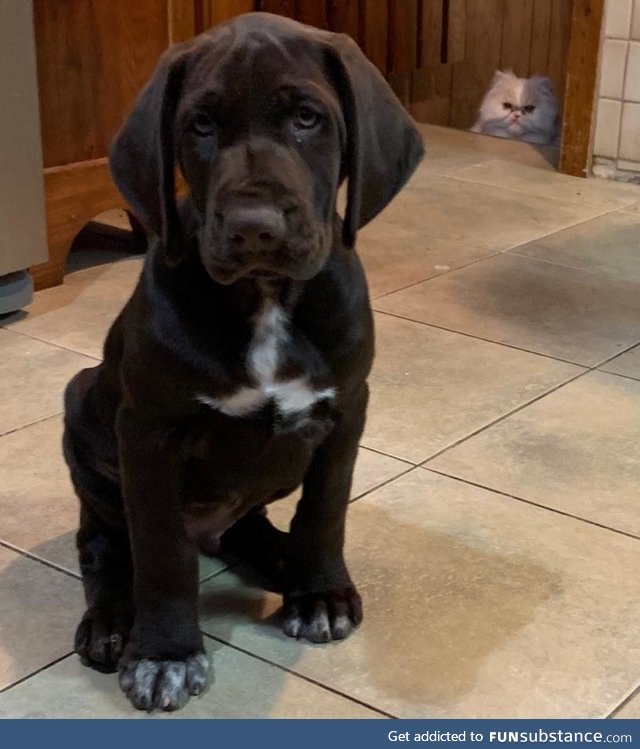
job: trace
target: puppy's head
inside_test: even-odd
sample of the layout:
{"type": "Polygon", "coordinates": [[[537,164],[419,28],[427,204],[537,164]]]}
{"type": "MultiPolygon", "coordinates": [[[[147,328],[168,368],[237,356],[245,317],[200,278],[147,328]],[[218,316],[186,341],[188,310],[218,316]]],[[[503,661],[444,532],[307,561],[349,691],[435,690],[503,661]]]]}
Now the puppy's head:
{"type": "Polygon", "coordinates": [[[195,236],[203,265],[215,281],[229,284],[244,276],[282,276],[305,281],[320,271],[331,249],[337,190],[343,178],[348,178],[347,205],[342,229],[344,244],[353,246],[357,230],[380,212],[409,178],[423,154],[422,142],[412,121],[376,69],[347,36],[320,31],[277,16],[257,12],[237,18],[166,52],[112,145],[110,163],[115,182],[141,222],[160,239],[168,262],[179,262],[186,251],[185,231],[195,236]],[[177,162],[190,190],[192,227],[182,227],[175,199],[174,169],[177,162]]]}

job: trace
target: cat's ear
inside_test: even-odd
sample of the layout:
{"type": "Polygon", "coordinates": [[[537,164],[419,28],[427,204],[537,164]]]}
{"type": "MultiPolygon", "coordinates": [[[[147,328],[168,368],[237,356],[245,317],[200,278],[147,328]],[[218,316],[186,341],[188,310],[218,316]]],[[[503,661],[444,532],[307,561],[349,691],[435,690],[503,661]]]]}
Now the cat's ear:
{"type": "Polygon", "coordinates": [[[492,82],[492,84],[496,84],[496,83],[508,80],[514,77],[513,71],[505,71],[497,70],[494,75],[492,82]]]}

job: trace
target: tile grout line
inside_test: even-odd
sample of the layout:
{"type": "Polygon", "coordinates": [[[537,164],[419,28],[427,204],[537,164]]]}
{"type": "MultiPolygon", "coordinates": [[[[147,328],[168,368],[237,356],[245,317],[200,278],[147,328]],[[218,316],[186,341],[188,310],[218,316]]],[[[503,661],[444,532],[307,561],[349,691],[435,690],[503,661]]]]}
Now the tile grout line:
{"type": "Polygon", "coordinates": [[[373,448],[363,443],[359,443],[359,447],[370,452],[372,452],[406,464],[412,466],[416,466],[417,464],[405,458],[402,458],[385,452],[376,448],[373,448]]]}
{"type": "Polygon", "coordinates": [[[368,709],[390,719],[397,719],[397,716],[394,715],[325,684],[294,670],[272,661],[265,657],[246,649],[225,640],[213,634],[203,631],[203,634],[210,639],[250,657],[272,666],[286,673],[290,674],[324,690],[368,709]]]}
{"type": "Polygon", "coordinates": [[[65,568],[43,558],[39,557],[4,540],[0,539],[0,547],[13,551],[22,556],[40,564],[48,568],[61,573],[77,581],[81,581],[81,576],[68,570],[65,568]]]}
{"type": "MultiPolygon", "coordinates": [[[[600,371],[599,368],[608,362],[636,347],[639,343],[634,343],[625,349],[599,362],[595,365],[587,368],[583,368],[583,371],[523,404],[485,425],[436,452],[417,464],[422,468],[427,463],[445,452],[456,447],[509,417],[582,377],[588,374],[600,371]]],[[[613,374],[604,371],[605,374],[613,374]]]]}
{"type": "Polygon", "coordinates": [[[596,278],[619,283],[639,285],[640,281],[632,280],[623,278],[619,278],[602,272],[565,264],[546,258],[529,256],[516,251],[521,247],[524,248],[528,245],[524,244],[502,253],[510,256],[546,264],[558,268],[562,268],[580,273],[584,273],[596,278]]]}
{"type": "MultiPolygon", "coordinates": [[[[617,130],[616,143],[616,155],[612,159],[615,163],[615,168],[618,172],[618,163],[621,158],[620,155],[623,130],[623,117],[625,106],[629,103],[625,93],[631,48],[632,39],[626,39],[626,44],[624,66],[622,81],[622,94],[620,97],[620,113],[617,130]]],[[[597,99],[594,103],[594,108],[596,115],[599,102],[597,99]]],[[[633,17],[635,14],[635,7],[632,7],[631,18],[631,23],[633,23],[633,17]]],[[[604,37],[602,43],[604,52],[604,40],[611,37],[604,37]]],[[[600,67],[600,78],[602,75],[602,70],[600,67]]],[[[593,125],[595,137],[595,121],[593,125]]],[[[598,85],[601,85],[599,80],[598,85]]]]}
{"type": "MultiPolygon", "coordinates": [[[[302,680],[333,694],[379,714],[390,719],[398,719],[396,716],[327,685],[272,661],[260,655],[245,649],[206,632],[202,631],[204,636],[216,642],[273,667],[281,671],[292,675],[302,680]]],[[[25,682],[46,670],[71,657],[76,653],[72,650],[0,689],[0,694],[6,693],[15,687],[25,682]]]]}
{"type": "MultiPolygon", "coordinates": [[[[350,501],[355,502],[391,482],[413,471],[415,467],[420,467],[424,470],[443,475],[455,480],[470,484],[537,507],[571,517],[577,520],[589,523],[593,525],[636,538],[637,537],[581,518],[554,509],[516,496],[457,477],[439,471],[423,465],[441,454],[437,453],[428,458],[420,464],[416,464],[409,461],[366,446],[362,445],[363,448],[373,452],[405,463],[408,467],[404,471],[391,478],[384,481],[375,487],[364,492],[350,501]]],[[[207,633],[204,634],[209,638],[223,644],[245,654],[250,657],[256,658],[285,672],[291,674],[323,689],[378,713],[389,718],[394,718],[394,716],[356,699],[314,680],[260,656],[207,633]]],[[[409,285],[381,295],[374,299],[379,299],[384,297],[430,280],[483,261],[507,251],[507,250],[498,251],[493,251],[493,254],[471,261],[466,264],[429,278],[418,281],[409,285]]],[[[533,403],[567,384],[572,382],[585,374],[597,370],[598,367],[603,365],[597,365],[589,368],[575,377],[563,383],[557,387],[539,396],[523,406],[496,420],[482,429],[477,431],[482,431],[487,428],[533,403]]],[[[555,360],[561,362],[576,365],[572,362],[525,349],[521,349],[517,347],[493,341],[489,341],[483,338],[450,330],[451,333],[456,333],[480,340],[492,343],[517,350],[523,351],[555,360]]],[[[0,689],[0,694],[6,691],[67,658],[74,654],[72,650],[71,652],[55,660],[43,667],[8,686],[0,689]]],[[[5,546],[25,556],[77,579],[77,576],[69,572],[30,554],[5,543],[0,540],[0,545],[5,546]]],[[[75,353],[100,361],[93,356],[38,338],[27,333],[21,333],[18,331],[10,331],[18,334],[75,353]]],[[[200,584],[210,581],[220,575],[233,569],[239,562],[235,562],[201,580],[200,584]]],[[[579,225],[581,223],[586,223],[601,217],[620,210],[625,210],[622,208],[617,208],[612,211],[588,219],[583,222],[555,231],[537,239],[540,239],[579,225]]],[[[613,711],[608,717],[612,717],[616,713],[633,698],[640,689],[640,687],[636,687],[629,696],[622,701],[613,711]]],[[[52,418],[61,414],[55,414],[7,432],[3,436],[52,418]]],[[[446,448],[441,452],[445,451],[476,435],[479,432],[474,432],[456,443],[446,448]]],[[[412,321],[432,327],[437,328],[440,326],[432,325],[418,321],[412,321]]],[[[604,361],[608,361],[619,356],[625,352],[623,351],[604,361]]],[[[609,374],[624,377],[628,376],[607,372],[609,374]]],[[[527,244],[538,240],[529,240],[522,244],[527,244]]],[[[387,314],[394,316],[392,313],[379,312],[379,314],[387,314]]],[[[523,245],[515,245],[512,249],[516,249],[523,245]]],[[[636,378],[629,377],[627,379],[636,380],[636,378]]],[[[470,180],[457,180],[468,182],[470,180]]],[[[446,328],[440,328],[444,330],[449,330],[446,328]]],[[[554,262],[549,264],[556,265],[554,262]]],[[[634,344],[631,348],[638,344],[634,344]]]]}
{"type": "Polygon", "coordinates": [[[518,407],[449,445],[418,463],[414,463],[405,458],[401,458],[371,447],[361,444],[360,447],[380,455],[404,462],[411,467],[371,488],[351,499],[349,504],[352,504],[386,485],[409,473],[415,468],[420,468],[494,492],[544,509],[582,521],[634,538],[640,538],[634,535],[576,516],[555,509],[508,493],[492,487],[487,486],[428,467],[426,464],[448,450],[458,446],[464,442],[512,415],[589,373],[601,371],[606,374],[623,377],[635,381],[640,381],[633,378],[597,369],[604,364],[634,348],[639,344],[634,344],[629,348],[618,353],[598,364],[579,373],[574,377],[561,383],[530,401],[518,407]]]}
{"type": "Polygon", "coordinates": [[[223,574],[232,570],[240,564],[241,564],[241,560],[237,560],[228,564],[222,569],[212,573],[203,579],[199,580],[199,587],[205,583],[209,582],[219,576],[223,574]]]}
{"type": "Polygon", "coordinates": [[[418,468],[420,466],[412,465],[400,473],[363,492],[349,501],[348,505],[351,506],[368,495],[404,476],[418,468]]]}
{"type": "MultiPolygon", "coordinates": [[[[371,298],[371,303],[388,296],[427,282],[450,274],[476,264],[495,257],[503,253],[499,250],[487,250],[488,254],[475,259],[456,267],[411,283],[407,285],[375,296],[371,298]]],[[[484,250],[484,248],[473,245],[468,246],[474,249],[484,250]]]]}
{"type": "Polygon", "coordinates": [[[632,344],[626,348],[620,351],[615,353],[594,365],[589,367],[589,371],[593,372],[599,370],[604,372],[607,374],[614,374],[616,373],[607,372],[604,370],[600,370],[601,367],[617,358],[618,357],[630,351],[640,345],[640,340],[636,343],[632,344]]]}
{"type": "Polygon", "coordinates": [[[598,369],[594,371],[601,371],[602,373],[629,380],[636,382],[640,382],[640,377],[635,377],[631,375],[627,375],[603,369],[598,369]]]}
{"type": "Polygon", "coordinates": [[[73,655],[75,651],[69,651],[64,655],[59,657],[30,673],[22,677],[16,681],[0,689],[0,695],[7,692],[13,688],[21,684],[42,672],[66,659],[73,655]]]}
{"type": "Polygon", "coordinates": [[[640,695],[640,685],[636,685],[630,692],[606,717],[606,719],[611,719],[615,717],[619,712],[635,698],[640,695]]]}
{"type": "Polygon", "coordinates": [[[64,345],[40,338],[31,334],[6,327],[0,328],[7,332],[37,341],[80,356],[83,356],[97,362],[103,362],[102,358],[76,350],[64,345]]]}
{"type": "Polygon", "coordinates": [[[63,415],[64,411],[60,411],[53,414],[48,415],[18,427],[16,427],[5,432],[0,433],[0,438],[13,434],[23,429],[39,424],[43,422],[63,415]]]}
{"type": "Polygon", "coordinates": [[[605,525],[589,519],[569,513],[547,505],[542,504],[496,488],[489,486],[440,470],[423,466],[417,466],[423,470],[472,486],[506,497],[531,506],[582,522],[635,540],[640,541],[640,536],[609,526],[605,525]]]}
{"type": "MultiPolygon", "coordinates": [[[[640,540],[638,536],[577,516],[556,509],[503,491],[495,488],[483,485],[461,477],[455,476],[428,466],[426,464],[448,450],[458,446],[464,442],[512,415],[589,373],[601,371],[606,374],[624,377],[633,381],[639,381],[634,378],[616,375],[597,368],[636,347],[637,343],[628,348],[618,353],[598,364],[582,372],[526,403],[435,453],[419,463],[413,463],[405,459],[401,459],[379,450],[361,445],[367,449],[381,455],[402,461],[416,468],[421,468],[501,495],[562,515],[632,538],[640,540]]],[[[413,468],[408,469],[393,477],[384,481],[350,500],[350,504],[372,493],[382,487],[411,472],[413,468]]]]}
{"type": "MultiPolygon", "coordinates": [[[[506,348],[531,354],[562,363],[584,368],[588,368],[590,365],[579,364],[573,361],[566,359],[520,347],[510,344],[486,338],[470,333],[457,330],[432,323],[422,321],[384,310],[372,309],[375,313],[403,320],[435,329],[460,335],[469,338],[496,345],[502,346],[506,348]]],[[[626,351],[622,351],[615,354],[616,356],[626,351]]],[[[638,344],[633,344],[632,348],[638,344]]]]}
{"type": "MultiPolygon", "coordinates": [[[[559,198],[557,199],[541,193],[532,192],[512,187],[504,187],[497,184],[466,179],[454,175],[466,169],[471,169],[483,164],[476,164],[457,171],[449,176],[450,178],[468,185],[473,185],[481,187],[488,187],[531,197],[540,198],[572,206],[584,206],[598,210],[598,205],[595,203],[577,200],[569,200],[565,198],[559,198]]],[[[636,205],[638,201],[633,200],[627,204],[608,209],[588,219],[577,222],[561,229],[558,229],[542,236],[548,236],[559,231],[563,231],[572,226],[581,224],[608,214],[617,211],[636,205]]],[[[496,158],[499,161],[504,159],[496,158]]],[[[538,241],[534,239],[528,241],[538,241]]]]}
{"type": "MultiPolygon", "coordinates": [[[[558,229],[544,234],[534,239],[519,243],[509,247],[501,251],[503,253],[509,252],[519,247],[523,247],[527,244],[538,241],[575,227],[581,226],[590,222],[591,221],[604,217],[625,209],[618,207],[606,211],[602,213],[569,225],[561,229],[558,229]]],[[[629,207],[636,204],[633,202],[629,207]]]]}
{"type": "Polygon", "coordinates": [[[571,378],[553,387],[549,390],[535,397],[531,400],[517,407],[459,439],[447,446],[437,451],[418,464],[421,468],[422,466],[446,452],[457,447],[465,442],[522,410],[542,399],[591,372],[592,370],[584,370],[571,378]]]}
{"type": "MultiPolygon", "coordinates": [[[[270,661],[250,652],[226,642],[206,633],[205,634],[206,636],[225,644],[226,645],[242,652],[251,657],[257,658],[284,671],[294,675],[320,687],[321,688],[334,693],[339,696],[347,699],[379,713],[387,717],[396,717],[387,713],[349,696],[306,677],[303,675],[271,662],[270,661]]],[[[449,475],[427,467],[422,464],[417,465],[405,459],[399,458],[375,449],[367,447],[363,445],[363,448],[384,456],[403,462],[409,466],[406,470],[368,490],[359,495],[352,500],[352,503],[360,499],[402,476],[412,471],[416,467],[421,467],[425,470],[447,476],[449,475]]],[[[603,526],[597,523],[579,518],[568,513],[563,513],[555,510],[544,505],[540,505],[534,502],[517,497],[495,489],[478,484],[453,476],[449,476],[450,478],[474,485],[479,487],[517,500],[529,504],[539,507],[542,509],[547,509],[562,515],[568,516],[580,521],[586,522],[615,532],[619,532],[614,529],[603,526]]],[[[20,553],[27,557],[68,575],[76,579],[78,578],[69,572],[54,565],[50,564],[43,560],[28,553],[4,543],[0,540],[0,544],[20,553]]],[[[557,361],[575,365],[575,362],[571,362],[561,359],[525,349],[520,349],[517,347],[485,339],[451,330],[450,332],[457,333],[463,335],[468,335],[473,338],[477,338],[480,340],[494,343],[509,348],[513,348],[516,350],[527,351],[532,354],[546,357],[557,361]]],[[[71,652],[66,655],[53,661],[46,666],[28,675],[14,683],[0,690],[1,693],[14,686],[21,683],[27,679],[63,660],[73,654],[73,652],[71,652]]],[[[23,336],[49,344],[68,351],[100,361],[100,359],[84,353],[38,338],[34,336],[16,331],[11,331],[23,336]]],[[[488,259],[506,251],[495,251],[491,254],[477,259],[457,268],[445,272],[430,278],[436,278],[442,275],[446,275],[452,272],[488,259]]],[[[556,390],[573,381],[581,376],[597,369],[597,367],[603,365],[596,365],[591,367],[586,371],[569,380],[564,383],[533,400],[529,403],[522,407],[523,408],[556,390]]],[[[201,584],[207,582],[224,573],[227,572],[237,565],[237,562],[229,565],[224,568],[223,569],[213,573],[201,581],[201,584]]],[[[409,285],[381,295],[375,299],[378,299],[388,295],[425,282],[432,279],[428,278],[409,285]]],[[[10,434],[22,428],[36,424],[59,415],[61,414],[54,414],[52,415],[10,431],[4,434],[10,434]]],[[[634,696],[638,689],[633,692],[611,713],[610,717],[618,711],[634,696]]],[[[621,355],[624,351],[614,355],[604,361],[608,361],[621,355]]],[[[424,324],[430,327],[439,327],[418,321],[412,321],[420,324],[424,324]]],[[[435,458],[440,453],[436,453],[425,461],[423,463],[435,458]]],[[[621,208],[617,208],[612,211],[600,215],[607,215],[618,210],[622,210],[621,208]]],[[[502,420],[505,416],[493,422],[489,426],[502,420]]],[[[591,218],[579,223],[585,223],[595,219],[591,218]]],[[[623,377],[628,377],[624,375],[617,375],[617,373],[606,373],[623,377]]],[[[621,532],[624,535],[629,535],[633,538],[637,537],[621,532]]],[[[557,233],[557,231],[563,231],[564,229],[549,233],[552,234],[557,233]]],[[[628,379],[634,380],[637,378],[629,377],[628,379]]],[[[471,437],[478,433],[477,432],[468,436],[471,437]]],[[[395,316],[390,313],[386,313],[382,312],[381,314],[390,314],[395,316]]],[[[515,413],[519,408],[510,413],[515,413]]],[[[446,328],[441,328],[444,330],[450,330],[446,328]]],[[[532,242],[537,240],[528,240],[532,242]]],[[[516,248],[521,245],[515,245],[516,248]]],[[[463,441],[469,437],[460,440],[463,441]]],[[[569,266],[561,266],[565,268],[569,266]]],[[[580,367],[584,365],[576,365],[580,367]]],[[[555,265],[555,263],[549,263],[555,265]]],[[[512,414],[507,414],[508,416],[512,414]]]]}
{"type": "MultiPolygon", "coordinates": [[[[635,202],[623,207],[617,207],[591,217],[541,235],[507,247],[502,249],[486,248],[471,244],[460,242],[466,247],[482,250],[487,250],[488,254],[457,267],[398,288],[372,297],[372,303],[378,300],[437,278],[447,275],[492,258],[512,251],[556,234],[623,210],[635,204],[635,202]]],[[[542,261],[552,265],[585,272],[598,275],[591,271],[564,265],[550,261],[542,261]]],[[[530,259],[538,259],[520,255],[514,252],[514,256],[530,259]]],[[[472,184],[484,185],[484,183],[472,183],[468,180],[457,180],[472,184]]],[[[513,190],[519,194],[531,194],[513,190]]]]}

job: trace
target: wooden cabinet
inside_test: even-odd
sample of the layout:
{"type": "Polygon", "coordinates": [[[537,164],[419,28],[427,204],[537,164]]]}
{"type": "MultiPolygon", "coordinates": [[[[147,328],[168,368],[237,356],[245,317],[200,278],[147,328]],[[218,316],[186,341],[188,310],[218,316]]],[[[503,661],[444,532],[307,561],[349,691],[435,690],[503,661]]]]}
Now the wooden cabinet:
{"type": "Polygon", "coordinates": [[[74,238],[84,225],[102,211],[122,205],[122,200],[111,182],[106,158],[109,144],[141,88],[152,72],[160,55],[173,38],[172,29],[174,4],[162,0],[34,0],[34,28],[37,56],[49,261],[31,269],[36,289],[61,283],[67,254],[74,238]]]}

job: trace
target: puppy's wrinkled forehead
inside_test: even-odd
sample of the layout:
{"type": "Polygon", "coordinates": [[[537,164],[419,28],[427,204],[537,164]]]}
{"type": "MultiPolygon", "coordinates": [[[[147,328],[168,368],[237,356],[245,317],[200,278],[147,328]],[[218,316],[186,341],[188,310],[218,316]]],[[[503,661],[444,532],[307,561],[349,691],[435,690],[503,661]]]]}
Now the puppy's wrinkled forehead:
{"type": "Polygon", "coordinates": [[[241,34],[228,34],[212,48],[201,50],[187,75],[188,85],[184,88],[189,92],[180,109],[205,105],[214,110],[218,123],[232,122],[236,132],[248,129],[258,121],[261,114],[266,114],[274,96],[307,95],[317,99],[337,113],[339,109],[338,100],[325,75],[322,49],[320,45],[299,35],[275,36],[259,30],[241,34]]]}

